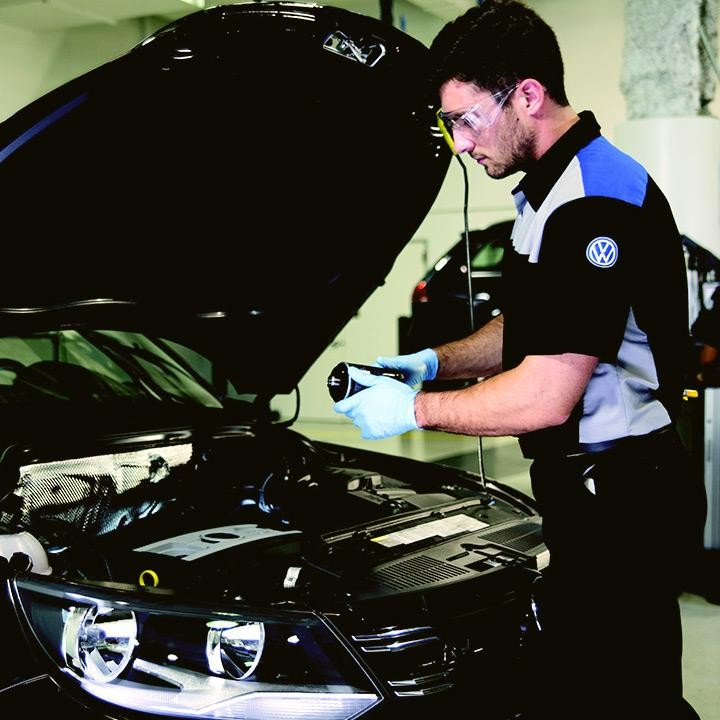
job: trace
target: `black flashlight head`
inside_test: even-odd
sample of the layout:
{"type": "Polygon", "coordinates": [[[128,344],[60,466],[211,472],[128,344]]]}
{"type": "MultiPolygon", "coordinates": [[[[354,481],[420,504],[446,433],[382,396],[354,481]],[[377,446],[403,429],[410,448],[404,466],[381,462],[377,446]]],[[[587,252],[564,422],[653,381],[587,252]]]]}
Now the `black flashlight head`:
{"type": "Polygon", "coordinates": [[[350,378],[349,371],[349,367],[355,367],[369,372],[374,375],[381,375],[395,379],[403,382],[406,376],[400,371],[387,368],[345,362],[341,362],[334,367],[327,379],[328,390],[332,398],[336,402],[346,398],[364,389],[366,387],[350,378]]]}

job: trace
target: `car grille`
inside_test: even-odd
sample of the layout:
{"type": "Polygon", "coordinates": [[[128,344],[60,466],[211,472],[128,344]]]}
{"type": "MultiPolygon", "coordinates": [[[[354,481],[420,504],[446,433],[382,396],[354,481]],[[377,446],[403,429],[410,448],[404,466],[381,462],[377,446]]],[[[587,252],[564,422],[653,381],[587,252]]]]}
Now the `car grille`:
{"type": "Polygon", "coordinates": [[[384,686],[390,696],[401,699],[445,694],[451,691],[466,692],[474,687],[472,678],[483,677],[489,682],[499,683],[512,676],[528,631],[531,585],[536,575],[519,565],[506,568],[494,573],[428,589],[433,579],[443,581],[448,573],[465,574],[466,570],[419,555],[408,562],[400,561],[376,574],[375,579],[383,575],[389,587],[395,587],[400,591],[393,597],[385,597],[356,608],[355,618],[362,617],[362,621],[344,622],[341,630],[350,640],[357,654],[384,686]],[[423,587],[422,591],[412,591],[413,586],[423,587]],[[386,622],[393,617],[399,620],[393,624],[386,622]],[[374,618],[384,623],[376,625],[374,618]]]}
{"type": "Polygon", "coordinates": [[[398,669],[412,665],[414,660],[418,669],[408,668],[410,675],[406,677],[385,677],[385,681],[397,697],[422,696],[451,689],[454,685],[451,667],[443,668],[438,659],[444,655],[443,641],[433,627],[427,626],[414,627],[393,628],[375,633],[360,635],[353,635],[352,639],[361,655],[383,656],[381,660],[368,659],[368,664],[388,668],[387,672],[392,676],[392,669],[398,669]],[[424,666],[437,670],[423,674],[420,669],[424,666]],[[386,660],[395,655],[399,660],[386,660]],[[435,662],[430,659],[436,656],[435,662]]]}

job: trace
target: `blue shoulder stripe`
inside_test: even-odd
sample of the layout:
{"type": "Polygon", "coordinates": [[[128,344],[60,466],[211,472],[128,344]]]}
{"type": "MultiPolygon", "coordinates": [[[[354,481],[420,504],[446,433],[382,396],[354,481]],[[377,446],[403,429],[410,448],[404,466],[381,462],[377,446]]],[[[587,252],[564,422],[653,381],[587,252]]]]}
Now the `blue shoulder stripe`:
{"type": "Polygon", "coordinates": [[[582,178],[586,196],[599,196],[612,198],[624,201],[637,206],[641,206],[645,198],[648,182],[648,173],[638,162],[615,147],[603,137],[598,137],[578,152],[577,157],[580,165],[582,178]]]}

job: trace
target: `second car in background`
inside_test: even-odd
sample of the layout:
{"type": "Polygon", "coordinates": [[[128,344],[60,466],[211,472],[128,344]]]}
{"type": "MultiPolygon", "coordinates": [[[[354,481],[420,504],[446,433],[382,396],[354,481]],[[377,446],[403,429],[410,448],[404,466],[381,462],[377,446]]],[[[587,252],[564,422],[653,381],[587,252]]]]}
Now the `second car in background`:
{"type": "MultiPolygon", "coordinates": [[[[428,347],[433,347],[468,335],[472,329],[477,329],[501,313],[503,300],[502,289],[502,264],[505,248],[510,239],[513,221],[508,220],[491,225],[484,229],[476,229],[468,232],[472,294],[472,321],[468,302],[467,251],[464,235],[440,258],[417,284],[413,290],[410,317],[399,317],[399,331],[398,344],[400,353],[409,353],[428,347]]],[[[438,383],[427,383],[432,386],[438,383]]]]}

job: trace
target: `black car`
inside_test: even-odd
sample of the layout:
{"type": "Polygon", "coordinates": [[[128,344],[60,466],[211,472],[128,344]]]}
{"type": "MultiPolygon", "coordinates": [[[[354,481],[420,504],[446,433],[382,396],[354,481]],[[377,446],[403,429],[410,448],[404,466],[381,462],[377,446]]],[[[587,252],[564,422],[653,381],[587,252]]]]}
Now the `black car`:
{"type": "Polygon", "coordinates": [[[342,720],[413,713],[423,718],[468,707],[485,718],[516,718],[525,705],[540,617],[536,602],[544,554],[538,515],[529,497],[469,472],[308,439],[275,414],[272,397],[293,392],[304,373],[384,278],[432,204],[450,162],[420,78],[427,48],[388,24],[339,9],[287,3],[248,3],[196,12],[162,29],[125,55],[42,97],[0,125],[0,189],[4,211],[4,258],[0,305],[0,626],[7,653],[0,669],[0,708],[3,713],[71,712],[73,717],[122,718],[155,717],[342,720]],[[402,158],[386,152],[387,123],[406,139],[402,158]],[[350,263],[345,249],[362,243],[366,250],[350,263]]]}
{"type": "Polygon", "coordinates": [[[501,313],[503,302],[502,277],[502,263],[505,249],[510,240],[513,221],[503,221],[484,228],[469,231],[467,245],[464,235],[442,256],[418,282],[412,291],[410,316],[399,318],[399,349],[401,353],[409,353],[464,337],[501,313]],[[471,268],[472,310],[468,301],[468,254],[471,268]]]}

